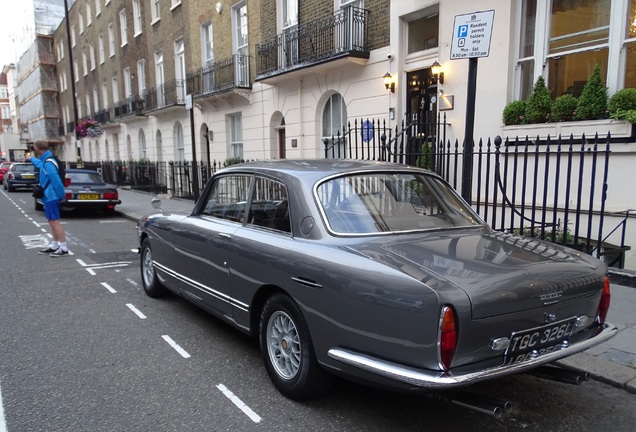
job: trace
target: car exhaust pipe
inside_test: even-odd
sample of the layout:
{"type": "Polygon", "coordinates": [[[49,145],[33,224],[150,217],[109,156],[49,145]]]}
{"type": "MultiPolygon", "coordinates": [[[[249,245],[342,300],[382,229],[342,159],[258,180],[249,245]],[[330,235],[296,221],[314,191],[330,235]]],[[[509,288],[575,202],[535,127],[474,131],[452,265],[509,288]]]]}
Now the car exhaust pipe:
{"type": "Polygon", "coordinates": [[[548,366],[542,366],[529,372],[531,374],[540,378],[546,379],[574,385],[579,385],[590,380],[590,375],[588,372],[584,372],[571,369],[548,366]]]}
{"type": "Polygon", "coordinates": [[[495,399],[482,396],[461,393],[448,396],[442,396],[442,399],[454,405],[461,406],[470,410],[484,414],[490,415],[496,418],[500,418],[505,413],[510,413],[512,410],[512,406],[510,402],[495,399]]]}

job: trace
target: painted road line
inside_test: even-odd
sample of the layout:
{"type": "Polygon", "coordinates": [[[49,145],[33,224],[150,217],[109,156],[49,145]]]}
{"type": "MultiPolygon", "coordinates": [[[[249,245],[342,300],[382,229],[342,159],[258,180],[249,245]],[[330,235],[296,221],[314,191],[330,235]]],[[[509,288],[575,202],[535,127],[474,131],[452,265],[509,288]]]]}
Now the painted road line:
{"type": "Polygon", "coordinates": [[[133,305],[129,303],[125,305],[132,311],[141,319],[146,319],[146,316],[133,305]]]}
{"type": "Polygon", "coordinates": [[[162,338],[174,349],[183,357],[185,358],[189,358],[191,357],[189,353],[188,353],[177,344],[167,335],[163,335],[162,338]]]}
{"type": "Polygon", "coordinates": [[[218,384],[217,387],[224,395],[240,409],[250,418],[253,422],[258,423],[263,419],[259,416],[227,388],[222,384],[218,384]]]}
{"type": "Polygon", "coordinates": [[[3,406],[3,402],[1,390],[0,388],[0,432],[7,432],[7,430],[4,412],[3,406]]]}
{"type": "Polygon", "coordinates": [[[105,287],[108,291],[112,293],[116,293],[116,290],[112,288],[109,284],[105,282],[101,282],[101,285],[105,287]]]}

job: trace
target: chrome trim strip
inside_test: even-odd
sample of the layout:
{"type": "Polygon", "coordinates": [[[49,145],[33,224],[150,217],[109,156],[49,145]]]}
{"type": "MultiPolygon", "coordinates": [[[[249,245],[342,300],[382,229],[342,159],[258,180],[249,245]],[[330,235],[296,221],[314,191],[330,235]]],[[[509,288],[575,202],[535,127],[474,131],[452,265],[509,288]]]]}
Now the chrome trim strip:
{"type": "Polygon", "coordinates": [[[617,327],[606,322],[600,332],[596,335],[558,351],[554,351],[526,361],[509,365],[504,365],[470,373],[461,373],[454,375],[438,371],[418,369],[379,359],[345,349],[333,348],[328,351],[328,355],[333,359],[392,380],[427,389],[443,389],[463,386],[487,379],[492,379],[516,373],[520,373],[544,364],[549,363],[582,351],[606,341],[615,336],[618,331],[617,327]]]}
{"type": "Polygon", "coordinates": [[[232,306],[236,307],[245,312],[249,312],[249,305],[227,295],[217,291],[207,286],[185,276],[153,260],[153,264],[156,268],[196,289],[204,292],[232,306]]]}

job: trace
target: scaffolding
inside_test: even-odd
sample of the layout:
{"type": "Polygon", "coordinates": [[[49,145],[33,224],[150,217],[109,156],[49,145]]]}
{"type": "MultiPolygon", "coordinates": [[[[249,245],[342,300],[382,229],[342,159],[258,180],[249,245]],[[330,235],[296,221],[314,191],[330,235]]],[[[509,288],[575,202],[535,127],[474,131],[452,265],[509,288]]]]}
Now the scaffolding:
{"type": "Polygon", "coordinates": [[[63,142],[60,133],[60,114],[58,98],[59,92],[55,63],[55,58],[53,53],[54,43],[52,36],[42,35],[37,35],[35,41],[20,59],[17,65],[17,82],[16,95],[21,122],[27,134],[29,143],[39,139],[44,139],[54,144],[63,142]]]}

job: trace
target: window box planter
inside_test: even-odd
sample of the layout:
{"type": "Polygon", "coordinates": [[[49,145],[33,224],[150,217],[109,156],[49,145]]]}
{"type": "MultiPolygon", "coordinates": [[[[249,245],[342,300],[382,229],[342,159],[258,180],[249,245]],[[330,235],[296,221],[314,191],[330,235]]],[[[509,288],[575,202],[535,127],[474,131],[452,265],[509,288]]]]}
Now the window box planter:
{"type": "Polygon", "coordinates": [[[602,119],[600,120],[591,120],[549,123],[519,125],[505,126],[502,129],[502,139],[513,141],[518,137],[520,141],[525,140],[526,136],[533,142],[537,140],[537,136],[540,142],[547,140],[548,136],[552,139],[556,139],[560,136],[565,139],[569,139],[572,134],[574,140],[580,140],[584,134],[587,141],[594,138],[598,132],[599,138],[605,138],[609,132],[611,137],[611,142],[634,142],[635,134],[635,129],[633,124],[624,120],[602,119]]]}

